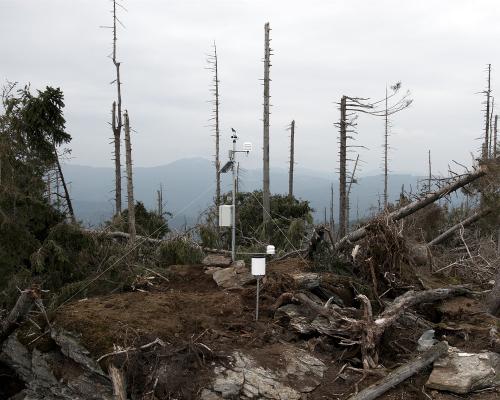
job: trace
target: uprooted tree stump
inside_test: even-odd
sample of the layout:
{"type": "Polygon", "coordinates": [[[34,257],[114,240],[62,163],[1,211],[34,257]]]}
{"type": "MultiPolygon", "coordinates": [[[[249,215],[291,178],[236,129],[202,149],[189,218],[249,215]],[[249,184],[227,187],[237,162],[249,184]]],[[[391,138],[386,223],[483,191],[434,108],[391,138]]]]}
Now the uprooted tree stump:
{"type": "Polygon", "coordinates": [[[359,309],[344,307],[327,303],[327,307],[320,304],[304,292],[290,293],[283,293],[277,300],[272,308],[276,311],[284,305],[292,303],[299,304],[307,308],[318,317],[309,324],[302,319],[300,323],[303,328],[340,339],[340,345],[359,345],[361,350],[363,369],[378,368],[378,355],[379,343],[385,331],[391,326],[410,308],[424,302],[433,302],[456,296],[464,295],[473,293],[467,287],[457,286],[448,288],[432,289],[420,291],[409,291],[398,297],[381,313],[374,318],[370,301],[365,295],[357,295],[358,300],[362,302],[362,316],[359,309]]]}

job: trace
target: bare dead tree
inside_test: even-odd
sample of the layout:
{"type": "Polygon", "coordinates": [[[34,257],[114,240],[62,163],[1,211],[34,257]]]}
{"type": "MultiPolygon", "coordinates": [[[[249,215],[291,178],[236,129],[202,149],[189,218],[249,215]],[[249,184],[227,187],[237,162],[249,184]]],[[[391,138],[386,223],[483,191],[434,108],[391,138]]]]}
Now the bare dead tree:
{"type": "Polygon", "coordinates": [[[115,173],[115,214],[120,216],[122,209],[122,200],[121,171],[121,145],[122,117],[122,105],[121,88],[120,67],[121,63],[117,59],[117,23],[121,23],[117,16],[117,6],[120,6],[116,0],[113,0],[113,23],[112,27],[113,35],[112,61],[115,67],[116,73],[116,77],[112,84],[116,82],[117,92],[117,99],[113,102],[112,109],[112,128],[114,140],[114,151],[115,173]]]}
{"type": "Polygon", "coordinates": [[[330,189],[330,229],[333,234],[334,228],[334,200],[333,202],[334,194],[333,184],[332,182],[330,189]]]}
{"type": "Polygon", "coordinates": [[[339,237],[344,237],[347,231],[346,222],[347,205],[346,188],[347,180],[346,176],[347,162],[347,124],[348,126],[347,117],[347,96],[342,96],[340,104],[340,120],[339,125],[340,131],[339,142],[340,146],[339,153],[339,204],[338,233],[339,237]]]}
{"type": "Polygon", "coordinates": [[[487,160],[488,156],[489,133],[490,117],[490,109],[491,87],[491,64],[488,64],[487,70],[488,74],[487,81],[487,88],[483,93],[485,94],[486,98],[485,122],[484,141],[482,147],[482,158],[487,160]]]}
{"type": "Polygon", "coordinates": [[[290,148],[289,169],[289,197],[293,197],[293,186],[294,164],[294,142],[295,124],[295,120],[292,120],[292,121],[289,128],[290,132],[290,148]]]}
{"type": "Polygon", "coordinates": [[[490,159],[493,155],[493,141],[494,131],[493,133],[494,127],[493,119],[494,111],[494,98],[492,95],[491,100],[490,116],[489,127],[489,135],[488,152],[488,156],[490,159]]]}
{"type": "Polygon", "coordinates": [[[161,182],[159,190],[157,190],[157,208],[158,214],[160,217],[163,216],[164,213],[163,208],[163,190],[161,182]]]}
{"type": "Polygon", "coordinates": [[[132,160],[131,138],[130,133],[130,128],[129,115],[126,109],[124,114],[125,130],[125,140],[126,162],[127,184],[128,217],[128,222],[130,238],[130,242],[133,243],[136,238],[135,211],[133,183],[132,160]]]}
{"type": "Polygon", "coordinates": [[[209,70],[213,71],[213,76],[212,85],[210,89],[214,96],[211,102],[213,106],[212,111],[213,115],[210,120],[214,121],[212,128],[214,130],[215,142],[215,163],[216,185],[215,202],[216,224],[218,228],[219,222],[219,207],[221,204],[220,159],[220,136],[219,113],[220,100],[219,99],[219,79],[218,60],[216,43],[214,41],[213,48],[213,54],[209,54],[207,61],[209,70]]]}
{"type": "MultiPolygon", "coordinates": [[[[76,223],[76,220],[70,196],[66,183],[59,159],[59,156],[56,147],[54,143],[53,147],[55,158],[55,162],[57,170],[58,180],[60,179],[64,192],[64,197],[71,222],[76,223]]],[[[58,198],[61,195],[57,194],[58,198]]],[[[60,190],[57,188],[58,192],[60,190]]]]}
{"type": "Polygon", "coordinates": [[[389,174],[388,161],[389,145],[388,141],[390,134],[390,124],[389,117],[397,112],[401,111],[411,105],[412,101],[409,97],[411,92],[407,91],[400,99],[390,106],[389,101],[397,95],[401,88],[401,82],[398,82],[390,87],[391,93],[389,94],[386,86],[385,96],[384,123],[384,146],[383,144],[384,152],[384,208],[387,208],[388,202],[388,172],[389,174]]]}
{"type": "MultiPolygon", "coordinates": [[[[357,114],[362,113],[379,117],[387,117],[409,107],[412,101],[409,97],[410,93],[408,92],[392,104],[387,103],[387,108],[380,108],[381,104],[385,103],[385,97],[381,100],[372,102],[369,98],[342,96],[339,106],[340,110],[340,122],[335,124],[339,129],[340,133],[339,138],[339,204],[339,236],[342,237],[346,235],[347,217],[347,190],[346,165],[348,160],[347,155],[348,149],[352,147],[365,147],[348,144],[348,139],[353,140],[356,132],[356,125],[357,114]]],[[[393,97],[398,91],[394,91],[388,99],[393,97]]],[[[397,86],[399,91],[400,84],[395,86],[397,86]]]]}
{"type": "Polygon", "coordinates": [[[430,193],[431,191],[432,179],[432,172],[431,155],[431,151],[429,148],[428,153],[428,178],[427,193],[430,193]]]}
{"type": "Polygon", "coordinates": [[[269,119],[270,111],[270,65],[271,67],[270,58],[271,54],[270,41],[270,26],[267,22],[264,27],[265,35],[265,41],[264,45],[265,49],[264,60],[264,90],[263,129],[263,209],[263,220],[265,227],[266,233],[268,236],[270,227],[268,223],[270,220],[270,184],[269,161],[269,127],[270,123],[269,119]]]}

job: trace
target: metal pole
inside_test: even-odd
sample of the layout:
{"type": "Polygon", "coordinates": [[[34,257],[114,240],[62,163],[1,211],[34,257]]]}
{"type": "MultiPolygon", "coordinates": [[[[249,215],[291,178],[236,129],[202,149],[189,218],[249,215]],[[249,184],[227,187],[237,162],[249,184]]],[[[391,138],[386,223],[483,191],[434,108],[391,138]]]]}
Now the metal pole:
{"type": "Polygon", "coordinates": [[[259,315],[259,302],[260,284],[259,286],[260,280],[260,276],[258,276],[257,279],[256,296],[256,321],[258,321],[259,315]]]}
{"type": "Polygon", "coordinates": [[[232,198],[232,261],[235,262],[235,252],[236,230],[236,225],[235,227],[236,221],[236,170],[235,166],[236,160],[235,161],[236,151],[236,140],[237,138],[235,133],[233,136],[232,165],[232,175],[233,179],[232,198]]]}

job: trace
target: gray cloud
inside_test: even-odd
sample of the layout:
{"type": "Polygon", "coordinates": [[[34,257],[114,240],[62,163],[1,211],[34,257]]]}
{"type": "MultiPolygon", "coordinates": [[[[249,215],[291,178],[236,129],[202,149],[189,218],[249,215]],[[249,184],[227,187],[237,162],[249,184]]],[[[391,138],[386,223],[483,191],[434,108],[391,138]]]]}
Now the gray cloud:
{"type": "MultiPolygon", "coordinates": [[[[339,115],[335,103],[342,94],[379,98],[384,94],[385,86],[401,79],[404,88],[411,90],[415,101],[411,108],[394,117],[391,160],[393,171],[424,171],[428,149],[432,150],[436,170],[445,172],[451,159],[470,164],[470,151],[478,149],[482,125],[482,98],[477,93],[485,87],[485,64],[493,63],[493,89],[497,87],[495,66],[500,64],[495,47],[500,35],[500,11],[496,1],[380,1],[374,2],[261,0],[137,1],[127,0],[128,12],[120,12],[120,18],[127,27],[119,31],[119,57],[122,62],[124,102],[137,132],[133,139],[135,164],[143,166],[164,164],[179,158],[193,156],[210,157],[213,153],[213,139],[207,126],[210,115],[209,96],[210,73],[205,68],[205,59],[213,41],[217,41],[220,60],[223,148],[229,145],[229,127],[237,128],[243,141],[252,141],[256,150],[244,162],[248,168],[260,166],[262,139],[262,87],[263,23],[271,22],[272,47],[276,50],[272,60],[271,166],[286,166],[288,145],[286,127],[292,118],[297,122],[297,161],[301,167],[334,171],[337,165],[336,131],[333,125],[339,115]]],[[[0,78],[32,83],[33,87],[48,85],[60,86],[65,91],[67,126],[73,137],[73,164],[111,165],[109,117],[115,89],[109,83],[113,78],[113,66],[107,56],[111,50],[111,32],[98,26],[111,23],[110,2],[102,0],[0,0],[0,52],[2,59],[0,78]]],[[[381,119],[360,117],[358,142],[370,148],[361,152],[365,172],[380,168],[383,124],[381,119]]]]}

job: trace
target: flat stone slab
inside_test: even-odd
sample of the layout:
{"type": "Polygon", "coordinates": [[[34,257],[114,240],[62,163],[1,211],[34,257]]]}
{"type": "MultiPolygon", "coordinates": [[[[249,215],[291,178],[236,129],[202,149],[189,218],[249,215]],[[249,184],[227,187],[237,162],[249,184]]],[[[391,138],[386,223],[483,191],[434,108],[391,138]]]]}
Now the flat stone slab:
{"type": "Polygon", "coordinates": [[[461,352],[459,349],[450,347],[447,355],[444,356],[434,362],[433,370],[426,384],[428,388],[448,391],[459,394],[465,394],[476,390],[494,387],[500,385],[500,355],[492,352],[472,353],[461,352]]]}
{"type": "Polygon", "coordinates": [[[256,281],[256,278],[251,274],[249,270],[245,265],[243,261],[237,261],[231,266],[227,268],[215,268],[210,271],[214,280],[218,286],[227,289],[234,289],[243,287],[243,286],[256,281]]]}
{"type": "Polygon", "coordinates": [[[202,260],[202,264],[206,266],[225,267],[226,267],[230,266],[232,262],[230,258],[222,255],[214,254],[209,254],[202,260]]]}

